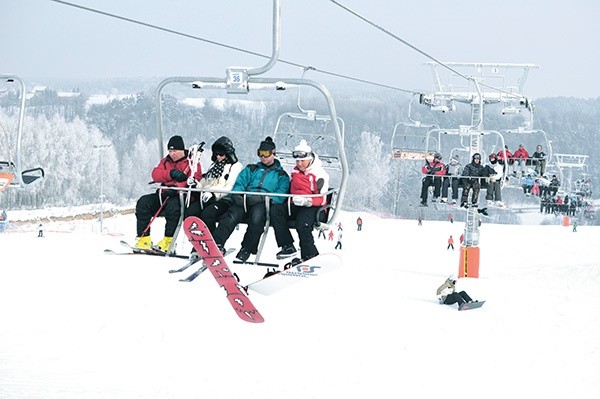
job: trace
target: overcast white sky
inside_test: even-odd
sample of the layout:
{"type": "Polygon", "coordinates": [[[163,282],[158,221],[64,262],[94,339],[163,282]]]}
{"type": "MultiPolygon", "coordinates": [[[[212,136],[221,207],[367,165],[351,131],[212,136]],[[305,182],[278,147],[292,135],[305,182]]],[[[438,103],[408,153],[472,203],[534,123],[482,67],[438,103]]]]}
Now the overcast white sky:
{"type": "MultiPolygon", "coordinates": [[[[600,2],[593,0],[480,1],[476,0],[446,1],[338,0],[344,5],[440,61],[533,63],[542,66],[531,73],[525,87],[526,94],[534,98],[554,96],[600,97],[600,80],[595,78],[600,59],[596,41],[600,38],[600,2]]],[[[194,76],[224,76],[225,67],[236,65],[259,67],[266,63],[266,59],[46,0],[0,0],[0,73],[15,73],[29,81],[47,78],[92,78],[194,76]]],[[[428,58],[362,21],[328,0],[282,0],[282,34],[280,59],[407,90],[428,91],[431,87],[430,71],[422,65],[428,58]]],[[[272,0],[71,0],[72,3],[270,56],[272,41],[272,0]]],[[[300,77],[302,69],[278,65],[267,76],[300,77]]],[[[325,82],[331,80],[331,76],[314,73],[309,78],[325,82]]]]}

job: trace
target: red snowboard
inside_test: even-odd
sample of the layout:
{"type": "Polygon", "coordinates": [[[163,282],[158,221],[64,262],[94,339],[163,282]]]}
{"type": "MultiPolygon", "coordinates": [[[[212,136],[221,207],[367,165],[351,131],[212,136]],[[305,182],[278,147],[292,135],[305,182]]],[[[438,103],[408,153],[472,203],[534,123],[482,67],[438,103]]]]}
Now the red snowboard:
{"type": "Polygon", "coordinates": [[[237,280],[230,270],[216,244],[209,230],[203,221],[196,217],[189,217],[184,220],[184,231],[190,241],[198,253],[199,257],[202,258],[205,265],[211,272],[219,285],[225,289],[229,301],[238,316],[244,321],[256,323],[260,323],[265,320],[248,298],[243,292],[237,280]]]}

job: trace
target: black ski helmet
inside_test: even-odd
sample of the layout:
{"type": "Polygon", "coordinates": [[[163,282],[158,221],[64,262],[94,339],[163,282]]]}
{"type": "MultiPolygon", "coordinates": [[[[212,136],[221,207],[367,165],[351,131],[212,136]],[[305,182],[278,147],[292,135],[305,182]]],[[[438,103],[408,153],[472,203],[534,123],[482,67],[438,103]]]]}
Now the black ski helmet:
{"type": "Polygon", "coordinates": [[[211,148],[212,154],[211,158],[212,162],[216,162],[216,153],[222,153],[226,155],[227,163],[235,164],[238,161],[232,141],[226,136],[222,136],[216,140],[213,144],[211,148]]]}

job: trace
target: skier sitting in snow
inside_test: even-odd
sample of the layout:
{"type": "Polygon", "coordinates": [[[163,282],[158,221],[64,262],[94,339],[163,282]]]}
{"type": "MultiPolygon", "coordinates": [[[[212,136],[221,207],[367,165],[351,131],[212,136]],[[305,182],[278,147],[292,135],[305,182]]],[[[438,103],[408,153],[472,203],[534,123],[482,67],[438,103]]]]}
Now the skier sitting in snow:
{"type": "Polygon", "coordinates": [[[456,281],[451,275],[437,290],[438,302],[441,304],[451,305],[457,303],[459,307],[464,303],[469,303],[473,302],[470,296],[464,291],[456,292],[456,281]]]}
{"type": "MultiPolygon", "coordinates": [[[[152,248],[150,233],[150,224],[155,214],[162,208],[160,215],[165,217],[165,226],[164,237],[157,245],[160,250],[167,251],[170,246],[181,215],[181,207],[177,190],[168,189],[168,187],[186,187],[188,178],[191,173],[190,165],[187,158],[188,154],[182,137],[177,135],[170,138],[167,145],[168,153],[151,172],[153,182],[160,183],[161,187],[154,193],[143,195],[136,203],[137,237],[136,248],[145,249],[152,248]]],[[[199,167],[194,177],[199,180],[202,174],[201,167],[199,167]]]]}
{"type": "Polygon", "coordinates": [[[467,164],[464,168],[462,175],[463,181],[463,190],[461,200],[461,207],[467,207],[469,193],[472,189],[471,202],[472,206],[477,206],[481,187],[481,178],[485,176],[485,169],[481,164],[481,155],[478,153],[473,154],[471,163],[467,164]]]}
{"type": "Polygon", "coordinates": [[[433,202],[437,201],[440,194],[443,176],[446,174],[446,170],[445,165],[441,162],[442,158],[441,154],[436,152],[431,162],[426,159],[426,164],[422,168],[422,172],[427,175],[422,179],[421,202],[421,206],[427,206],[428,187],[434,186],[434,191],[433,195],[434,197],[433,202]]]}

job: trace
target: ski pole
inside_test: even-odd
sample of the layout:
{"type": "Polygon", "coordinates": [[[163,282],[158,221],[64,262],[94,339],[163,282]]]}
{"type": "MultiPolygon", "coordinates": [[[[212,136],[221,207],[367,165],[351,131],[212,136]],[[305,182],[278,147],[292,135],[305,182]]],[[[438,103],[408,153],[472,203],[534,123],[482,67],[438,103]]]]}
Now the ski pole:
{"type": "MultiPolygon", "coordinates": [[[[144,236],[149,229],[154,220],[157,218],[163,209],[166,203],[170,197],[167,197],[162,203],[158,210],[153,216],[148,224],[142,233],[141,237],[142,236],[144,236]]],[[[160,189],[159,191],[159,199],[160,197],[160,189]]]]}

